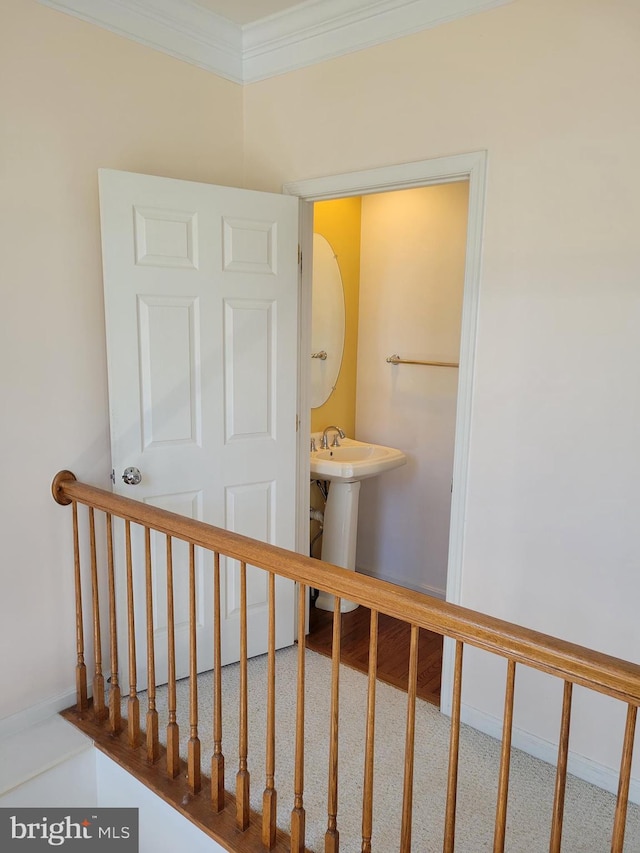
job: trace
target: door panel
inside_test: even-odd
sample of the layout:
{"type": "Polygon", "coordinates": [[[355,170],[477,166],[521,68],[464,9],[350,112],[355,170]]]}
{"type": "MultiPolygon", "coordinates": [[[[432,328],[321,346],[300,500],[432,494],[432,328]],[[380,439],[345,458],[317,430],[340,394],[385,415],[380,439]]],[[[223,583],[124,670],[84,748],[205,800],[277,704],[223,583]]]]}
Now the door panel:
{"type": "Polygon", "coordinates": [[[140,381],[142,400],[142,428],[144,448],[158,447],[169,442],[193,442],[201,446],[200,374],[199,303],[195,298],[138,296],[138,329],[140,360],[140,381]],[[188,381],[182,382],[182,376],[188,381]]]}
{"type": "Polygon", "coordinates": [[[258,439],[275,439],[273,427],[273,415],[276,410],[274,395],[277,385],[276,378],[273,374],[275,365],[274,348],[276,333],[274,328],[275,306],[273,301],[226,299],[224,307],[225,349],[225,389],[226,441],[250,441],[258,439]]]}
{"type": "MultiPolygon", "coordinates": [[[[290,197],[101,169],[100,189],[114,491],[291,549],[295,547],[297,337],[298,327],[297,200],[290,197]],[[127,466],[139,467],[143,479],[138,486],[126,486],[120,477],[127,466]]],[[[221,560],[223,663],[237,659],[239,651],[238,620],[239,568],[235,561],[221,560]]],[[[211,556],[197,554],[198,663],[201,671],[213,666],[211,556]]],[[[159,683],[166,678],[166,561],[164,537],[154,535],[154,630],[159,683]]],[[[188,673],[187,620],[188,548],[174,541],[174,574],[178,678],[188,673]]],[[[248,566],[248,596],[251,612],[249,654],[266,652],[267,625],[266,576],[257,569],[248,566]]],[[[277,581],[277,645],[293,643],[293,583],[277,581]]],[[[138,535],[135,539],[136,608],[141,650],[144,645],[144,557],[138,535]]],[[[122,568],[119,573],[120,611],[125,597],[122,568]]],[[[125,622],[118,633],[125,645],[125,622]]]]}

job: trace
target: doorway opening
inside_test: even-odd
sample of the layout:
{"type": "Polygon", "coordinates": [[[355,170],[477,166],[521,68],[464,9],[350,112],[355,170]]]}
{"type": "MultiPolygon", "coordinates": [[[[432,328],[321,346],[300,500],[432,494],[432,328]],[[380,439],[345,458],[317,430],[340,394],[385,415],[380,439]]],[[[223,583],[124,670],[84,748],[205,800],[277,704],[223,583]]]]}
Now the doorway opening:
{"type": "MultiPolygon", "coordinates": [[[[417,575],[407,532],[412,526],[422,528],[425,513],[435,510],[407,492],[407,483],[400,479],[396,486],[408,499],[411,511],[393,515],[393,498],[390,517],[381,523],[391,486],[381,480],[370,489],[363,512],[369,516],[360,524],[364,546],[364,572],[458,602],[460,589],[471,399],[480,262],[481,231],[484,190],[485,154],[481,153],[452,157],[285,185],[285,191],[302,199],[301,238],[303,258],[310,255],[315,203],[337,199],[353,201],[357,196],[366,207],[367,228],[376,218],[376,208],[411,196],[399,191],[423,188],[438,192],[450,184],[468,196],[468,219],[463,228],[462,246],[459,250],[460,286],[457,321],[460,371],[448,396],[454,398],[449,439],[456,444],[450,454],[446,485],[450,508],[450,534],[440,549],[440,578],[434,583],[425,582],[424,566],[419,564],[417,575]],[[404,546],[406,552],[398,572],[398,556],[404,546]]],[[[389,323],[391,313],[384,300],[362,290],[358,297],[367,303],[359,313],[356,375],[358,379],[372,368],[372,376],[363,381],[364,392],[356,396],[353,432],[384,425],[385,433],[361,435],[366,440],[401,448],[397,439],[398,431],[405,430],[413,450],[430,439],[412,407],[396,422],[398,399],[410,400],[411,385],[424,386],[426,371],[435,372],[434,398],[439,405],[447,395],[442,388],[447,384],[445,373],[459,373],[456,369],[387,363],[387,357],[400,355],[400,361],[459,361],[441,349],[433,353],[433,341],[437,339],[438,324],[432,322],[440,305],[437,284],[430,300],[419,306],[414,297],[408,299],[410,318],[428,315],[421,336],[410,342],[406,322],[389,323]],[[384,412],[375,409],[380,402],[380,368],[387,371],[386,382],[393,392],[384,412]],[[361,314],[374,330],[365,344],[360,323],[361,314]],[[380,340],[392,325],[398,344],[380,340]]],[[[311,350],[311,264],[303,265],[301,357],[300,501],[299,506],[307,508],[309,496],[309,437],[314,419],[308,401],[309,354],[311,350]]],[[[381,240],[374,239],[374,248],[367,250],[369,275],[390,279],[390,306],[400,298],[400,283],[394,272],[406,279],[408,272],[390,260],[394,252],[380,255],[381,240]]],[[[391,217],[396,243],[419,241],[419,218],[395,216],[391,217]]],[[[444,646],[442,686],[452,684],[452,649],[444,646]]],[[[308,517],[300,517],[300,544],[310,541],[308,517]]],[[[411,254],[405,245],[396,255],[405,267],[411,254]]],[[[442,267],[437,265],[421,278],[437,279],[442,267]]],[[[407,470],[399,469],[391,474],[407,475],[407,470]]],[[[447,712],[446,697],[440,706],[447,712]]],[[[411,475],[411,463],[405,467],[411,475]]]]}
{"type": "MultiPolygon", "coordinates": [[[[338,425],[348,437],[398,449],[405,454],[406,464],[360,482],[354,570],[435,596],[445,598],[465,256],[468,212],[468,182],[462,181],[320,202],[314,204],[314,254],[312,284],[312,349],[326,357],[312,363],[311,433],[317,437],[329,425],[338,425]],[[328,316],[324,290],[334,291],[334,280],[316,254],[320,238],[332,249],[343,286],[339,299],[333,298],[336,326],[344,335],[339,339],[328,316]],[[326,371],[330,382],[325,389],[321,380],[326,371]]],[[[409,647],[409,627],[386,618],[380,624],[379,671],[384,679],[397,686],[406,685],[409,647]]],[[[322,514],[327,529],[332,520],[323,497],[339,485],[311,480],[311,554],[333,562],[345,553],[324,540],[322,514]]],[[[439,698],[442,639],[422,631],[417,690],[422,697],[437,704],[439,698]]],[[[361,640],[368,645],[368,615],[359,613],[344,618],[345,654],[362,658],[361,640]]],[[[323,613],[333,608],[332,597],[322,594],[310,614],[310,646],[322,652],[326,620],[323,613]]]]}

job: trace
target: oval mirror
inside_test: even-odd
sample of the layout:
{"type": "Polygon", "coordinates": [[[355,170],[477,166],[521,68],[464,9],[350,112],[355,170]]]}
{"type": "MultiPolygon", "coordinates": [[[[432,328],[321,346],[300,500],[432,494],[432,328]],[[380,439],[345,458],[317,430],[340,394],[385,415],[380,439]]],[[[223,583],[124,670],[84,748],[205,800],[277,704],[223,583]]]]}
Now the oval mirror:
{"type": "Polygon", "coordinates": [[[330,396],[335,387],[340,370],[343,355],[345,328],[345,306],[342,279],[337,259],[329,242],[321,235],[313,233],[312,305],[311,395],[311,407],[316,408],[324,404],[330,396]]]}

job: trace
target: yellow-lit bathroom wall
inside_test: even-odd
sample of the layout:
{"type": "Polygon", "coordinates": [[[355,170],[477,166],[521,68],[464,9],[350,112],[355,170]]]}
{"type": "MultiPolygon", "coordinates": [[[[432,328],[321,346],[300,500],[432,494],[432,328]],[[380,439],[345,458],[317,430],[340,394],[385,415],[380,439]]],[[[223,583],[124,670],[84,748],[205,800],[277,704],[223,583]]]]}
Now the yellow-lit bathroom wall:
{"type": "Polygon", "coordinates": [[[328,241],[336,255],[342,278],[345,298],[345,337],[343,359],[335,389],[325,404],[311,411],[311,431],[319,431],[332,424],[340,426],[348,436],[354,437],[355,427],[355,416],[359,286],[360,264],[361,198],[345,198],[316,203],[314,207],[314,230],[328,241]]]}

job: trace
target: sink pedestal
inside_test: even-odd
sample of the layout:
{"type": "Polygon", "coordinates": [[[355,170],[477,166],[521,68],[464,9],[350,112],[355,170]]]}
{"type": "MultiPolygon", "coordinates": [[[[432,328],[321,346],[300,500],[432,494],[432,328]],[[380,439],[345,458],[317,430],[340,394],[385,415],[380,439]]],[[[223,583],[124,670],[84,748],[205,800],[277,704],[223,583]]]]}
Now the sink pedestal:
{"type": "MultiPolygon", "coordinates": [[[[360,481],[346,482],[334,480],[330,485],[324,513],[323,536],[321,555],[323,561],[355,571],[357,527],[360,481]]],[[[334,611],[334,596],[321,590],[314,606],[327,611],[334,611]]],[[[353,602],[342,599],[340,609],[341,613],[349,612],[356,609],[359,605],[353,602]]]]}
{"type": "MultiPolygon", "coordinates": [[[[324,433],[313,433],[311,437],[310,472],[313,478],[330,481],[324,515],[322,560],[355,572],[358,507],[361,480],[375,476],[404,464],[406,460],[405,454],[399,450],[381,445],[363,442],[344,437],[341,444],[329,447],[322,447],[322,441],[326,436],[327,429],[324,433]],[[315,449],[320,442],[320,450],[315,449]]],[[[334,611],[334,596],[321,591],[315,603],[320,609],[334,611]]],[[[359,605],[347,600],[341,600],[341,612],[348,612],[356,609],[359,605]]],[[[336,427],[328,427],[340,432],[336,427]]]]}

